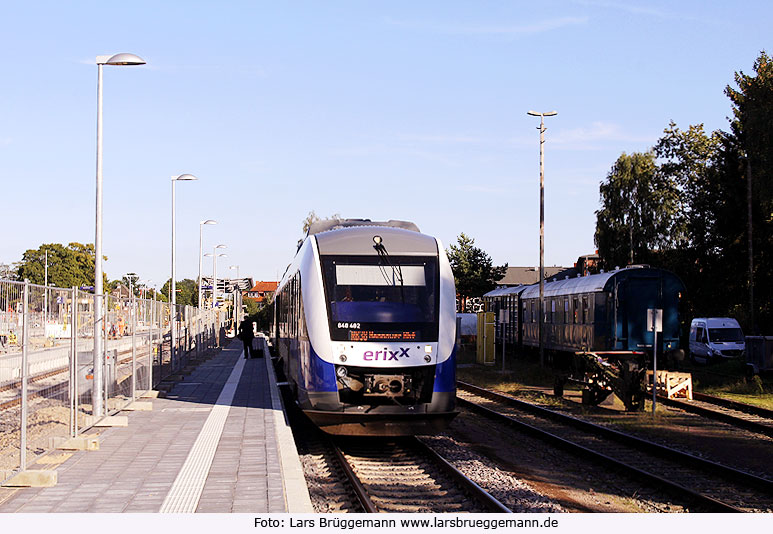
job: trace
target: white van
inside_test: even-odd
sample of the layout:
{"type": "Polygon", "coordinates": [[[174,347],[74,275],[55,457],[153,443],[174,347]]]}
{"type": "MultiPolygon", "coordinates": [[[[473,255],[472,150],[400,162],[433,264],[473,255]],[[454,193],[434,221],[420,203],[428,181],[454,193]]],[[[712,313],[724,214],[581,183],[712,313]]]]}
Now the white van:
{"type": "Polygon", "coordinates": [[[739,323],[734,318],[694,318],[691,323],[689,338],[689,344],[690,356],[693,361],[704,362],[711,360],[718,360],[722,358],[731,358],[742,357],[745,353],[745,338],[739,323]]]}

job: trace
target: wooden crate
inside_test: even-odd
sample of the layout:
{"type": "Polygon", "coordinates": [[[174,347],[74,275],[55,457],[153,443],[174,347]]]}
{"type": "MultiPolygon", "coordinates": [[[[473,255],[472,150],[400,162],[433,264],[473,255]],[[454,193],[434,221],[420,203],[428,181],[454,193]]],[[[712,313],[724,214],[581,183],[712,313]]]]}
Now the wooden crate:
{"type": "MultiPolygon", "coordinates": [[[[693,398],[692,391],[693,393],[691,374],[689,373],[670,371],[657,371],[657,388],[658,394],[671,398],[681,398],[689,400],[693,398]]],[[[647,371],[647,382],[651,392],[652,384],[652,371],[647,371]]]]}

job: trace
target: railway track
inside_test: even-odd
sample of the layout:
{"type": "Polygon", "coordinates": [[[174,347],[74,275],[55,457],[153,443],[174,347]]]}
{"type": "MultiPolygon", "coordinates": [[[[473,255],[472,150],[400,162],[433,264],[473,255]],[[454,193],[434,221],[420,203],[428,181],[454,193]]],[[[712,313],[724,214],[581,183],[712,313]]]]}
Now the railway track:
{"type": "Polygon", "coordinates": [[[322,432],[304,416],[292,399],[287,387],[282,387],[283,397],[316,513],[341,512],[367,513],[390,512],[487,512],[510,513],[509,509],[460,472],[429,446],[416,438],[370,438],[332,437],[322,432]]]}
{"type": "Polygon", "coordinates": [[[693,393],[693,400],[689,401],[669,398],[664,396],[658,396],[658,401],[666,405],[679,408],[685,411],[711,419],[719,421],[753,432],[773,437],[773,411],[746,404],[699,393],[693,393]]]}
{"type": "Polygon", "coordinates": [[[428,446],[416,438],[408,438],[386,442],[376,441],[372,439],[338,441],[334,446],[336,456],[365,511],[370,513],[381,512],[403,513],[418,512],[432,513],[455,512],[489,512],[510,513],[509,509],[500,503],[454,467],[428,446]]]}
{"type": "Polygon", "coordinates": [[[759,477],[658,444],[497,393],[461,382],[456,385],[459,405],[483,414],[578,455],[588,458],[608,468],[616,469],[672,494],[700,511],[739,512],[773,512],[773,481],[759,477]]]}
{"type": "MultiPolygon", "coordinates": [[[[28,393],[28,399],[33,400],[39,398],[49,398],[58,396],[68,391],[69,367],[65,366],[60,368],[31,376],[28,380],[28,386],[32,388],[28,393]]],[[[19,380],[0,387],[0,411],[21,405],[21,381],[19,380]]],[[[118,353],[117,365],[121,366],[131,362],[131,356],[124,356],[131,353],[131,348],[118,353]]],[[[139,358],[148,356],[150,350],[137,350],[135,357],[139,358]]]]}

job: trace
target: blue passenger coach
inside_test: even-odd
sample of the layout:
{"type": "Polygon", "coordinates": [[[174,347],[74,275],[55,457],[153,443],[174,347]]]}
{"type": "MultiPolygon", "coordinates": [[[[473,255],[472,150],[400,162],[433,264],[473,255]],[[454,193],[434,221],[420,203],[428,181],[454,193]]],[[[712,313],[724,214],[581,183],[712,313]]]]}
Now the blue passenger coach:
{"type": "MultiPolygon", "coordinates": [[[[646,266],[629,266],[625,268],[603,273],[548,282],[544,283],[544,347],[553,351],[638,351],[653,352],[653,332],[646,327],[647,309],[663,309],[663,332],[658,334],[658,354],[679,357],[684,354],[673,355],[680,350],[680,302],[685,289],[680,279],[671,272],[646,266]]],[[[496,311],[497,329],[497,341],[501,339],[501,322],[504,317],[506,342],[535,347],[539,346],[539,284],[506,288],[498,288],[484,295],[488,311],[496,311]]]]}
{"type": "MultiPolygon", "coordinates": [[[[612,390],[618,394],[629,410],[643,409],[646,371],[651,364],[654,345],[654,335],[647,325],[647,309],[662,309],[662,331],[657,334],[657,351],[661,368],[684,359],[684,352],[680,347],[680,305],[685,289],[680,279],[669,271],[637,265],[609,272],[546,282],[544,288],[543,346],[551,358],[556,375],[556,394],[561,396],[565,380],[581,381],[588,389],[589,403],[601,402],[612,390]]],[[[496,313],[497,340],[516,347],[539,347],[539,284],[506,288],[498,288],[483,296],[487,309],[496,313]]]]}
{"type": "Polygon", "coordinates": [[[282,279],[276,293],[273,338],[284,370],[298,405],[313,422],[328,433],[354,435],[403,435],[429,433],[442,428],[455,416],[455,291],[453,275],[442,245],[433,237],[421,233],[413,223],[398,221],[376,222],[349,219],[328,221],[313,224],[282,279]]]}

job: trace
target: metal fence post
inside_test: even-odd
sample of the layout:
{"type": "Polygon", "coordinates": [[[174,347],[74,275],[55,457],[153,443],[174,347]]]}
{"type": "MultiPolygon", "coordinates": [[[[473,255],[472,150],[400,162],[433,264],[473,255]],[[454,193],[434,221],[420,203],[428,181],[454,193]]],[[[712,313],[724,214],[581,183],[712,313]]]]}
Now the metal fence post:
{"type": "Polygon", "coordinates": [[[26,469],[27,429],[28,403],[28,359],[29,329],[29,281],[25,278],[23,293],[23,311],[22,344],[21,381],[21,417],[20,440],[20,472],[26,469]]]}
{"type": "Polygon", "coordinates": [[[153,331],[156,327],[156,293],[153,289],[153,303],[150,309],[150,365],[148,365],[148,392],[153,388],[153,363],[156,358],[156,347],[152,344],[155,342],[153,338],[153,331]]]}
{"type": "Polygon", "coordinates": [[[109,413],[108,405],[109,393],[108,366],[107,351],[108,339],[106,326],[109,310],[109,300],[106,294],[95,295],[95,299],[102,299],[102,309],[104,310],[104,314],[101,320],[102,333],[101,334],[104,341],[102,348],[103,351],[101,363],[102,367],[103,387],[103,391],[99,394],[103,396],[103,404],[104,408],[103,415],[108,415],[109,413]]]}
{"type": "Polygon", "coordinates": [[[133,290],[132,292],[131,298],[132,342],[132,367],[131,390],[131,398],[133,402],[136,398],[136,339],[135,334],[137,322],[136,321],[136,300],[133,290]]]}
{"type": "Polygon", "coordinates": [[[76,437],[78,433],[77,414],[78,416],[78,364],[77,341],[77,317],[78,313],[77,296],[77,288],[73,286],[71,301],[71,318],[70,332],[71,336],[70,385],[70,401],[71,423],[70,432],[71,430],[71,437],[76,437]]]}

